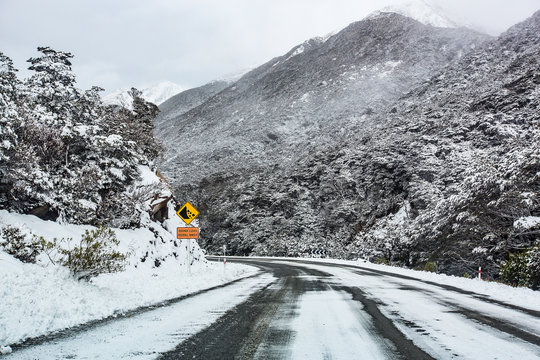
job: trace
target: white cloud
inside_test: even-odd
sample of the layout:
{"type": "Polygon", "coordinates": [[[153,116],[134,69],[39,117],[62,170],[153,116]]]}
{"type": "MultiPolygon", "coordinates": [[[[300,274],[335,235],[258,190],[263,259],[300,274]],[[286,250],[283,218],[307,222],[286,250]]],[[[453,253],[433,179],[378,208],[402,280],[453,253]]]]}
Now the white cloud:
{"type": "MultiPolygon", "coordinates": [[[[165,80],[187,85],[196,86],[236,70],[256,66],[284,53],[306,39],[340,29],[382,7],[401,2],[397,0],[226,0],[194,0],[190,1],[158,0],[75,1],[65,0],[0,0],[0,51],[13,58],[18,68],[26,68],[25,59],[35,55],[35,47],[45,45],[72,52],[75,56],[74,65],[80,86],[86,88],[95,84],[110,90],[117,88],[165,80]]],[[[451,14],[493,34],[500,33],[512,24],[524,19],[539,8],[538,0],[456,0],[449,1],[431,0],[451,14]]]]}

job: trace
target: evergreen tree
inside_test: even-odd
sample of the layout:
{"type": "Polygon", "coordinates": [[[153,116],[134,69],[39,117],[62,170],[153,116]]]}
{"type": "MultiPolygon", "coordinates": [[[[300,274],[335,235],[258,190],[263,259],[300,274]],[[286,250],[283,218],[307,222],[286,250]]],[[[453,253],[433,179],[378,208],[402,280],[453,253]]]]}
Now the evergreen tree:
{"type": "Polygon", "coordinates": [[[45,47],[39,47],[40,56],[28,60],[34,74],[22,83],[17,79],[12,61],[0,53],[0,149],[1,191],[0,202],[3,208],[24,213],[30,213],[49,219],[61,218],[71,223],[110,224],[121,227],[138,227],[147,195],[132,187],[139,176],[139,164],[152,164],[161,149],[153,137],[153,117],[159,112],[156,106],[145,101],[136,89],[132,90],[134,110],[120,109],[103,105],[100,95],[102,88],[94,87],[86,91],[81,91],[75,87],[75,77],[71,69],[72,54],[45,47]]]}
{"type": "Polygon", "coordinates": [[[9,160],[9,154],[17,144],[16,128],[19,122],[17,108],[19,101],[18,91],[19,81],[16,75],[16,70],[11,59],[0,52],[0,168],[6,166],[5,162],[9,160]]]}
{"type": "Polygon", "coordinates": [[[35,72],[26,82],[29,93],[34,102],[35,106],[44,108],[44,116],[41,121],[45,120],[48,125],[62,126],[71,123],[71,115],[75,112],[74,105],[80,96],[79,92],[75,87],[75,76],[71,68],[71,59],[73,55],[67,52],[57,51],[48,47],[37,47],[42,56],[28,59],[30,65],[29,69],[35,72]]]}

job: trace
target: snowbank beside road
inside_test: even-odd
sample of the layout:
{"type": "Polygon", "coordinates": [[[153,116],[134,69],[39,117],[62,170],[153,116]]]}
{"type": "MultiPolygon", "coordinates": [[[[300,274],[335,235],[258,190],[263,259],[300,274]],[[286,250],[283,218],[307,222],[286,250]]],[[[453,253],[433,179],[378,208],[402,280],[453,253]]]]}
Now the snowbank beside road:
{"type": "Polygon", "coordinates": [[[229,263],[225,273],[222,264],[208,263],[193,270],[191,274],[171,262],[164,263],[160,268],[141,267],[137,268],[131,267],[124,272],[101,275],[89,282],[75,280],[67,269],[57,266],[44,267],[33,264],[24,264],[0,250],[0,346],[17,343],[27,338],[38,336],[90,321],[103,318],[139,307],[158,303],[162,301],[219,285],[257,272],[257,268],[229,263]]]}
{"type": "Polygon", "coordinates": [[[518,288],[492,281],[484,281],[476,278],[468,279],[468,278],[430,272],[424,271],[419,271],[391,266],[370,263],[363,260],[358,260],[355,265],[366,268],[389,272],[439,284],[451,286],[464,290],[487,296],[489,298],[530,309],[540,311],[540,291],[535,291],[531,289],[522,287],[518,288]]]}
{"type": "MultiPolygon", "coordinates": [[[[238,278],[249,276],[259,270],[252,267],[228,263],[225,273],[222,264],[206,262],[202,251],[193,239],[188,247],[187,240],[176,240],[173,235],[162,227],[154,226],[148,228],[132,229],[113,229],[120,243],[119,251],[130,254],[125,271],[112,274],[102,274],[88,282],[75,280],[68,269],[51,263],[45,254],[39,255],[37,264],[25,264],[0,249],[0,347],[20,342],[27,338],[35,337],[144,306],[150,305],[226,283],[238,278]]],[[[21,229],[23,233],[32,233],[43,237],[47,240],[72,238],[73,243],[78,243],[84,231],[94,229],[94,226],[65,224],[41,220],[35,216],[16,214],[0,209],[0,225],[10,225],[21,229]]],[[[171,218],[166,221],[171,229],[175,228],[177,219],[171,218]]],[[[58,241],[68,247],[67,241],[58,241]]]]}

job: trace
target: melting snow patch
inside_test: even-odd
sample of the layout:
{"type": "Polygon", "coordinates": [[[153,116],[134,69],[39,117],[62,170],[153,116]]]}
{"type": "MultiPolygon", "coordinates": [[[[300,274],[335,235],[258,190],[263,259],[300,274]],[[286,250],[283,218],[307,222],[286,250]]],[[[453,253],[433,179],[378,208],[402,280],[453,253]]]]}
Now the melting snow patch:
{"type": "Polygon", "coordinates": [[[293,57],[298,55],[304,52],[305,49],[303,45],[300,45],[286,60],[286,61],[292,58],[293,57]]]}
{"type": "Polygon", "coordinates": [[[155,172],[151,170],[148,166],[139,165],[138,167],[139,173],[141,177],[140,185],[147,185],[156,184],[160,182],[159,178],[158,177],[155,172]]]}
{"type": "Polygon", "coordinates": [[[8,346],[0,346],[0,354],[2,355],[6,355],[11,353],[12,351],[12,349],[8,346]]]}
{"type": "Polygon", "coordinates": [[[389,61],[385,62],[385,66],[387,67],[391,67],[392,69],[401,64],[403,62],[400,60],[398,61],[389,61]]]}
{"type": "Polygon", "coordinates": [[[514,225],[514,228],[530,229],[538,225],[540,225],[540,217],[533,216],[529,216],[527,217],[522,217],[515,221],[513,225],[514,225]]]}
{"type": "Polygon", "coordinates": [[[113,146],[115,146],[121,144],[122,140],[122,138],[120,135],[114,134],[108,136],[105,141],[109,144],[113,146]]]}
{"type": "Polygon", "coordinates": [[[93,202],[83,199],[79,199],[78,201],[81,206],[85,208],[94,210],[97,208],[97,204],[93,202]]]}
{"type": "Polygon", "coordinates": [[[488,249],[483,247],[476,247],[471,251],[476,254],[483,253],[487,253],[488,249]]]}
{"type": "Polygon", "coordinates": [[[379,75],[379,77],[385,77],[392,73],[395,69],[397,66],[401,64],[401,61],[387,61],[382,65],[383,70],[379,75]]]}
{"type": "Polygon", "coordinates": [[[74,129],[79,135],[84,136],[88,131],[90,127],[91,126],[85,125],[77,125],[79,126],[75,126],[74,129]]]}
{"type": "Polygon", "coordinates": [[[121,180],[125,180],[125,177],[122,170],[118,168],[111,168],[110,167],[109,172],[116,177],[121,180]]]}

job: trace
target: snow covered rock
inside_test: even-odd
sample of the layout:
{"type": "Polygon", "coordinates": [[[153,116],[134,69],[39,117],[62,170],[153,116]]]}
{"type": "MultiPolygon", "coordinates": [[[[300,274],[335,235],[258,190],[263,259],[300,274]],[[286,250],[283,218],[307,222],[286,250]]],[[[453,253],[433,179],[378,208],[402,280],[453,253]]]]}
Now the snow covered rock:
{"type": "Polygon", "coordinates": [[[530,229],[536,227],[540,224],[540,217],[536,216],[529,216],[525,217],[521,217],[515,221],[514,222],[514,227],[517,228],[526,229],[530,229]]]}

